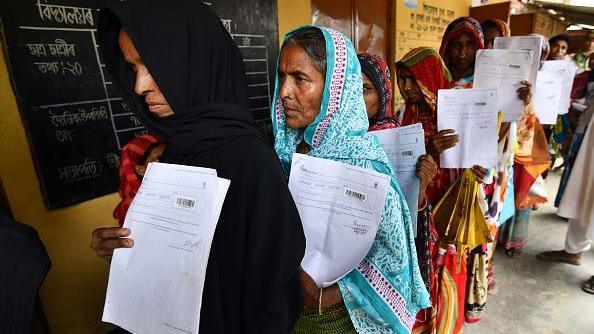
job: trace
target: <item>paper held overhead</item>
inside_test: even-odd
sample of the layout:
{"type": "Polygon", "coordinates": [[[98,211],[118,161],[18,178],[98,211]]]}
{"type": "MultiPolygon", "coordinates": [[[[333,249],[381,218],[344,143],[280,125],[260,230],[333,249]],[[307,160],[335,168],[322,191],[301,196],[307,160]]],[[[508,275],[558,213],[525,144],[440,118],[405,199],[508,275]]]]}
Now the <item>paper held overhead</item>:
{"type": "Polygon", "coordinates": [[[534,86],[536,84],[537,74],[539,69],[544,40],[541,36],[530,36],[496,37],[494,41],[494,48],[497,49],[524,50],[528,50],[532,51],[532,59],[530,69],[530,73],[528,81],[534,86]]]}
{"type": "Polygon", "coordinates": [[[535,112],[541,124],[548,125],[552,125],[556,124],[557,118],[561,108],[561,100],[563,85],[563,81],[561,80],[557,71],[544,70],[539,72],[534,92],[533,100],[535,112]]]}
{"type": "Polygon", "coordinates": [[[558,114],[566,114],[569,109],[571,101],[570,97],[574,79],[578,69],[577,65],[573,61],[569,60],[551,60],[549,61],[545,61],[542,66],[541,71],[548,71],[552,72],[556,75],[557,79],[562,81],[562,86],[558,114]]]}
{"type": "Polygon", "coordinates": [[[454,147],[443,151],[440,155],[440,168],[468,168],[477,165],[487,168],[493,168],[497,165],[498,145],[498,132],[497,89],[492,88],[486,89],[457,89],[439,90],[438,94],[437,121],[439,130],[453,129],[460,137],[460,142],[454,147]]]}
{"type": "Polygon", "coordinates": [[[298,209],[303,226],[306,239],[306,250],[301,265],[303,269],[314,281],[319,288],[327,287],[335,283],[361,263],[368,253],[375,239],[391,177],[385,174],[339,162],[294,153],[293,157],[289,182],[289,188],[298,209]]]}
{"type": "Polygon", "coordinates": [[[189,333],[198,334],[202,296],[211,243],[230,181],[216,177],[216,170],[203,168],[159,163],[151,163],[148,168],[141,186],[128,211],[124,225],[131,230],[130,238],[134,239],[134,247],[129,249],[116,249],[111,263],[109,280],[103,316],[103,320],[117,325],[135,334],[189,333]]]}
{"type": "Polygon", "coordinates": [[[526,50],[499,50],[493,49],[489,50],[478,50],[476,56],[473,88],[497,88],[498,92],[497,109],[503,113],[503,121],[507,122],[517,120],[523,115],[524,109],[524,101],[520,100],[518,93],[518,89],[522,87],[521,82],[528,80],[530,73],[530,69],[532,58],[532,51],[526,50]]]}

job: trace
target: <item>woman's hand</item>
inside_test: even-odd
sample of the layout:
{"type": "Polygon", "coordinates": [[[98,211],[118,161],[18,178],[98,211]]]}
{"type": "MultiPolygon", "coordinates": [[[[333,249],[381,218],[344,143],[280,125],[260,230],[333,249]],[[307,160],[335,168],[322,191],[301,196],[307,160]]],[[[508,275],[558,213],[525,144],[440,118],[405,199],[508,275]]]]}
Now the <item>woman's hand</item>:
{"type": "Polygon", "coordinates": [[[477,180],[479,183],[483,183],[488,171],[489,170],[481,166],[476,165],[471,168],[471,169],[477,179],[477,180]]]}
{"type": "Polygon", "coordinates": [[[451,129],[446,129],[448,130],[443,130],[438,132],[431,140],[431,145],[433,149],[435,154],[438,156],[444,151],[451,148],[455,147],[460,140],[459,135],[455,133],[455,131],[451,129]]]}
{"type": "Polygon", "coordinates": [[[532,97],[532,85],[527,81],[522,81],[521,83],[522,87],[518,88],[517,92],[518,96],[519,99],[523,101],[525,106],[529,104],[530,104],[532,97]]]}
{"type": "MultiPolygon", "coordinates": [[[[320,288],[317,287],[313,279],[302,269],[300,269],[299,274],[302,288],[303,300],[303,304],[306,308],[315,309],[319,309],[320,295],[320,288]]],[[[331,286],[324,289],[322,296],[322,308],[326,308],[342,301],[342,296],[338,284],[334,284],[331,286]]]]}
{"type": "Polygon", "coordinates": [[[107,228],[99,228],[94,231],[93,230],[91,247],[97,254],[99,256],[110,262],[113,255],[114,249],[121,248],[132,248],[134,243],[133,240],[125,237],[130,236],[130,230],[126,228],[112,227],[107,228]]]}
{"type": "Polygon", "coordinates": [[[426,154],[420,157],[417,163],[416,175],[420,180],[420,193],[424,193],[426,188],[431,182],[437,173],[438,166],[434,160],[431,156],[426,154]]]}

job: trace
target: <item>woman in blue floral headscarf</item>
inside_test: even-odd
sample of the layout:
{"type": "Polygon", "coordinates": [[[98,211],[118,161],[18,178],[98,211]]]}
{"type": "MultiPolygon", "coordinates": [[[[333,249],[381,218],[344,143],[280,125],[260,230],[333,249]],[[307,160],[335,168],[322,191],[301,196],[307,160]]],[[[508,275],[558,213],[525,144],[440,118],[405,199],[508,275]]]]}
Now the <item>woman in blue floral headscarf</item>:
{"type": "MultiPolygon", "coordinates": [[[[362,91],[361,69],[353,46],[345,36],[333,30],[306,26],[288,33],[281,50],[272,111],[272,122],[275,140],[275,149],[288,178],[293,154],[297,152],[365,168],[393,176],[393,171],[386,155],[374,136],[365,135],[369,127],[362,91]]],[[[355,268],[334,286],[321,290],[316,288],[306,273],[302,273],[305,309],[294,332],[303,333],[409,333],[414,324],[417,311],[430,305],[428,294],[418,270],[410,213],[399,188],[393,177],[387,194],[378,232],[371,249],[362,263],[355,268]]]]}

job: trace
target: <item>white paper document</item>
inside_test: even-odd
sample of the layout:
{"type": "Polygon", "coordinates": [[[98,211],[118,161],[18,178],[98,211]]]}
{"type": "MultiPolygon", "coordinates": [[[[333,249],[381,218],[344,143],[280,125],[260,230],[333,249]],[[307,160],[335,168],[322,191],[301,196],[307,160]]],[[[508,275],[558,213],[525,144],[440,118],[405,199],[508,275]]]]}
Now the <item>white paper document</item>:
{"type": "Polygon", "coordinates": [[[561,80],[558,73],[554,71],[540,71],[539,73],[534,91],[534,95],[533,99],[535,112],[541,124],[550,125],[555,125],[559,113],[561,109],[561,99],[563,84],[563,80],[561,80]]]}
{"type": "Polygon", "coordinates": [[[395,176],[397,181],[409,207],[414,234],[416,237],[418,199],[419,193],[420,181],[416,174],[417,163],[420,157],[426,153],[423,128],[421,122],[408,126],[370,132],[379,139],[379,140],[395,170],[395,176]]]}
{"type": "Polygon", "coordinates": [[[519,119],[523,115],[524,107],[524,103],[518,96],[517,90],[522,87],[521,82],[529,78],[532,59],[532,52],[527,50],[508,50],[492,49],[488,50],[478,50],[476,56],[473,88],[498,88],[498,110],[503,111],[503,120],[507,122],[519,119]]]}
{"type": "Polygon", "coordinates": [[[562,87],[560,99],[559,109],[558,114],[564,114],[568,113],[571,101],[570,98],[574,79],[578,69],[577,65],[573,61],[569,60],[551,60],[549,61],[545,61],[541,69],[541,72],[546,71],[550,71],[554,73],[557,77],[557,78],[563,82],[562,87]]]}
{"type": "Polygon", "coordinates": [[[295,153],[293,157],[289,182],[289,188],[298,209],[303,226],[306,239],[306,250],[301,265],[303,269],[316,283],[320,288],[332,285],[351,271],[363,260],[370,250],[376,235],[381,217],[390,180],[388,175],[338,162],[295,153]]]}
{"type": "Polygon", "coordinates": [[[223,203],[230,181],[218,178],[215,170],[203,168],[160,163],[152,163],[148,167],[140,188],[127,213],[124,226],[131,229],[130,238],[134,240],[134,246],[129,249],[116,249],[112,259],[108,286],[103,316],[103,320],[117,325],[135,334],[198,334],[202,294],[211,244],[223,203]]]}
{"type": "Polygon", "coordinates": [[[497,165],[498,142],[498,132],[497,89],[458,89],[438,90],[438,130],[453,129],[460,137],[460,142],[454,147],[446,150],[440,154],[440,167],[445,168],[468,168],[477,165],[487,168],[493,168],[497,165]]]}
{"type": "Polygon", "coordinates": [[[540,64],[541,55],[544,41],[540,36],[514,36],[510,37],[496,37],[494,41],[494,48],[497,49],[526,50],[532,51],[532,59],[529,79],[528,80],[533,86],[535,85],[540,64]]]}

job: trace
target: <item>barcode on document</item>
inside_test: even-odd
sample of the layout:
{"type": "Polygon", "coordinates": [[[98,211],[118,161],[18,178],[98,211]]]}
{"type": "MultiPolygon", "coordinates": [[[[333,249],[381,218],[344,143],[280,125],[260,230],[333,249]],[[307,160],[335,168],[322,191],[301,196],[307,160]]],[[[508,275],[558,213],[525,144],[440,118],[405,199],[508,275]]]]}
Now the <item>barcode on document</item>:
{"type": "Polygon", "coordinates": [[[358,200],[362,202],[365,202],[367,198],[367,196],[365,193],[348,188],[345,187],[344,190],[344,195],[351,198],[358,200]]]}
{"type": "Polygon", "coordinates": [[[194,209],[196,204],[196,200],[189,198],[184,197],[176,196],[175,201],[175,206],[179,208],[192,209],[194,209]]]}
{"type": "Polygon", "coordinates": [[[414,154],[415,153],[411,150],[405,150],[407,151],[402,151],[401,154],[403,156],[408,156],[412,157],[414,154]]]}

